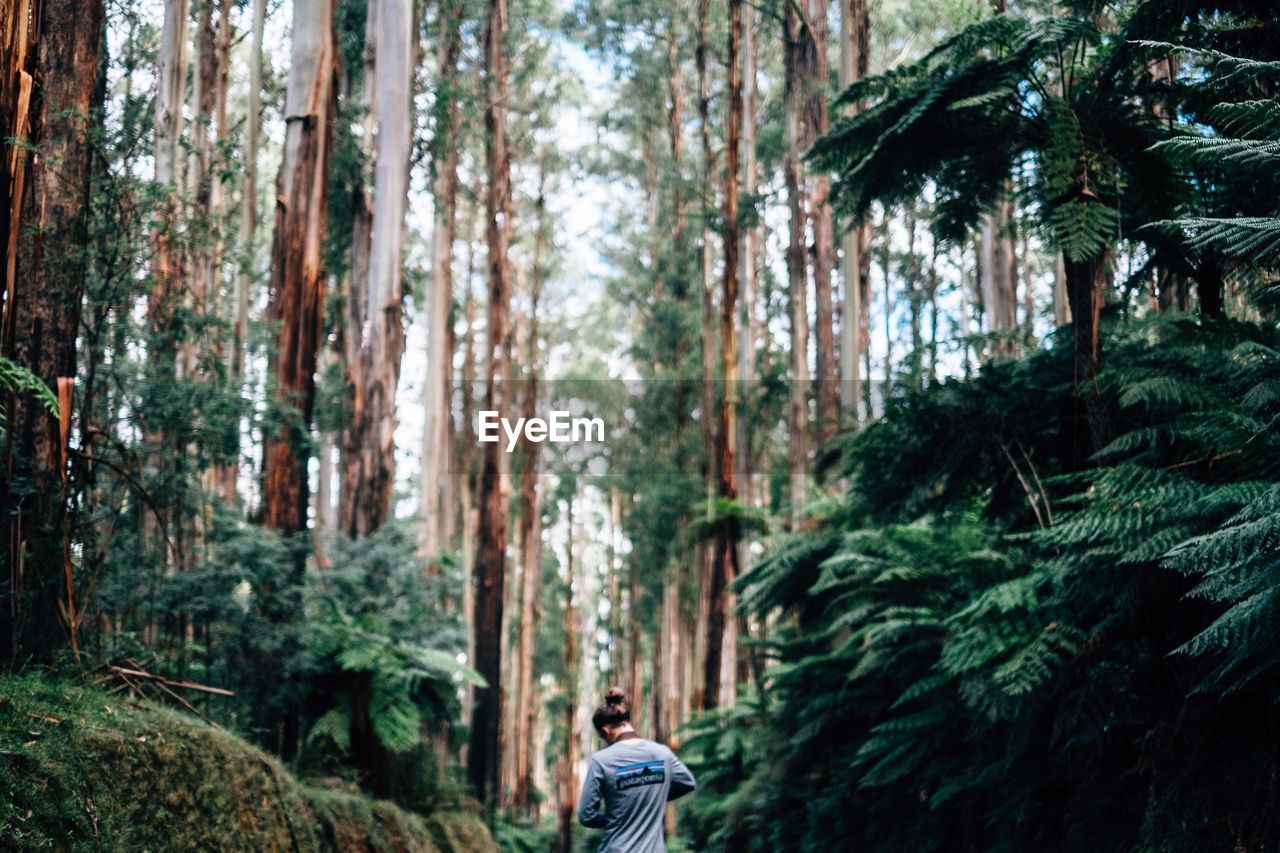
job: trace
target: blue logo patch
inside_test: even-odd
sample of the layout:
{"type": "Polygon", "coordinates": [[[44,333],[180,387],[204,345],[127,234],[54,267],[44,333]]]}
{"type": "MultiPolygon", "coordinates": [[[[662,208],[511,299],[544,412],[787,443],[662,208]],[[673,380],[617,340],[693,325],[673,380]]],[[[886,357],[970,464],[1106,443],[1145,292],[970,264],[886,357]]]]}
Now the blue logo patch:
{"type": "Polygon", "coordinates": [[[665,761],[652,761],[619,767],[615,773],[615,779],[618,790],[626,790],[636,787],[653,784],[662,784],[665,780],[665,761]]]}

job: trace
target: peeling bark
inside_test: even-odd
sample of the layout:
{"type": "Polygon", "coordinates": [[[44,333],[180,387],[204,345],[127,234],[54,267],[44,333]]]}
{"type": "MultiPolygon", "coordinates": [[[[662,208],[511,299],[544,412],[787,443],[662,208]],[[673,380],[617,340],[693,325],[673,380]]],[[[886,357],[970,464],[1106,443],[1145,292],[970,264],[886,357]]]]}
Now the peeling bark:
{"type": "Polygon", "coordinates": [[[69,489],[67,447],[76,365],[76,343],[89,263],[86,250],[92,155],[88,137],[94,114],[104,9],[101,0],[44,0],[33,7],[22,1],[0,10],[0,54],[7,77],[0,93],[0,121],[5,136],[25,140],[35,151],[5,143],[0,174],[6,205],[5,292],[2,355],[27,368],[59,396],[59,418],[30,394],[10,395],[1,403],[7,418],[3,454],[4,475],[0,480],[0,559],[8,576],[0,602],[7,626],[0,634],[0,663],[47,662],[66,640],[76,650],[77,613],[67,505],[69,489]]]}
{"type": "Polygon", "coordinates": [[[408,0],[375,0],[370,5],[370,60],[373,74],[363,81],[372,109],[369,128],[374,159],[373,202],[358,203],[353,246],[361,249],[367,238],[367,264],[353,265],[351,281],[352,311],[347,367],[351,408],[343,461],[343,525],[349,537],[367,536],[381,527],[390,515],[394,480],[395,401],[404,344],[402,319],[404,225],[411,141],[413,57],[412,5],[408,0]]]}
{"type": "Polygon", "coordinates": [[[282,429],[265,437],[263,495],[265,524],[289,535],[303,531],[307,525],[309,436],[316,390],[315,373],[322,326],[325,280],[321,264],[321,243],[324,232],[335,101],[336,62],[332,28],[333,0],[295,0],[290,70],[285,101],[286,136],[278,181],[271,281],[271,319],[277,326],[277,345],[272,357],[276,403],[290,413],[282,429]]]}

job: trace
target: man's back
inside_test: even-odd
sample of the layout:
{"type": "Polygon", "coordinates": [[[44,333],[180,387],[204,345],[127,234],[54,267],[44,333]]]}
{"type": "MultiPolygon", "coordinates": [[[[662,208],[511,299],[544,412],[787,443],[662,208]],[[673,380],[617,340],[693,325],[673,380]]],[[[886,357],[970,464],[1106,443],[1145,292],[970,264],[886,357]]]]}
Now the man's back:
{"type": "Polygon", "coordinates": [[[665,850],[663,831],[663,814],[667,803],[694,789],[694,777],[668,747],[633,736],[619,740],[594,755],[589,764],[579,808],[579,818],[584,825],[605,830],[599,853],[660,853],[665,850]]]}

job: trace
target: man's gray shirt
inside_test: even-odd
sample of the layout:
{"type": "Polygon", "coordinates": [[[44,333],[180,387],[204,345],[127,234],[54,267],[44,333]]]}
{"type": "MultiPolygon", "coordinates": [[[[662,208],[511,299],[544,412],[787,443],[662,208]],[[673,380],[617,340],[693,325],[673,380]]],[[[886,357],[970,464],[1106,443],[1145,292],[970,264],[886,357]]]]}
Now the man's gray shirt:
{"type": "Polygon", "coordinates": [[[598,853],[665,853],[663,819],[666,804],[694,790],[696,785],[693,775],[666,745],[635,737],[625,737],[597,753],[590,760],[579,803],[579,820],[584,826],[606,830],[598,853]]]}

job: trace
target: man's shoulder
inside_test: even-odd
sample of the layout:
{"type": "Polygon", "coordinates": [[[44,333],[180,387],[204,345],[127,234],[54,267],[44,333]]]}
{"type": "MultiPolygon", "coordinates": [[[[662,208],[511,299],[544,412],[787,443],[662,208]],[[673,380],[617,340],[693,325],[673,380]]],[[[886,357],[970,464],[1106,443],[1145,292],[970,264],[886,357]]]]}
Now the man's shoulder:
{"type": "Polygon", "coordinates": [[[603,764],[613,761],[631,760],[638,756],[667,758],[673,754],[669,748],[658,742],[641,738],[633,738],[615,743],[595,753],[594,757],[598,759],[603,764]]]}

